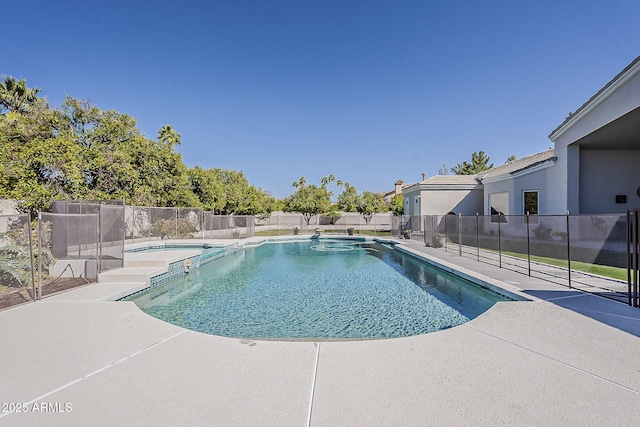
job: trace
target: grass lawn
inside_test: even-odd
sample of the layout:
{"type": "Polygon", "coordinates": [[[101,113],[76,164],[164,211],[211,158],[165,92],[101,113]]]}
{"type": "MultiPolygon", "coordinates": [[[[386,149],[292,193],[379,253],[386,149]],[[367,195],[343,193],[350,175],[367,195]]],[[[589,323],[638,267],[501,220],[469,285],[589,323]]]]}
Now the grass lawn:
{"type": "MultiPolygon", "coordinates": [[[[571,261],[571,269],[574,270],[598,275],[615,279],[626,281],[627,279],[627,271],[625,268],[606,266],[575,261],[571,261]]],[[[532,255],[530,260],[538,262],[567,268],[567,260],[532,255]]],[[[503,254],[519,258],[527,259],[526,254],[510,252],[503,252],[503,254]]]]}
{"type": "Polygon", "coordinates": [[[289,229],[290,230],[284,229],[273,229],[271,230],[263,230],[255,232],[254,236],[269,236],[288,235],[293,235],[293,230],[289,229]]]}
{"type": "MultiPolygon", "coordinates": [[[[391,232],[388,230],[384,231],[364,230],[354,230],[354,235],[358,235],[381,236],[390,236],[391,232]]],[[[346,234],[346,230],[342,229],[343,230],[325,230],[324,233],[346,234]]]]}

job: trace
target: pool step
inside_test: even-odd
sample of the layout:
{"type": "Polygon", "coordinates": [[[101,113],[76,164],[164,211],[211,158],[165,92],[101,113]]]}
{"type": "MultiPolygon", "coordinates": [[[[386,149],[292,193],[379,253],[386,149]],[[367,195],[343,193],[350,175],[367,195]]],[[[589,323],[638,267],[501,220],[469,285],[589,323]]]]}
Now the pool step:
{"type": "Polygon", "coordinates": [[[171,250],[152,252],[143,252],[125,253],[124,266],[125,268],[146,267],[163,267],[168,268],[168,265],[174,262],[200,255],[203,250],[193,250],[171,250]]]}
{"type": "Polygon", "coordinates": [[[99,274],[98,279],[98,283],[107,282],[144,282],[149,283],[151,278],[167,272],[168,271],[167,267],[127,267],[123,268],[111,270],[99,274]]]}

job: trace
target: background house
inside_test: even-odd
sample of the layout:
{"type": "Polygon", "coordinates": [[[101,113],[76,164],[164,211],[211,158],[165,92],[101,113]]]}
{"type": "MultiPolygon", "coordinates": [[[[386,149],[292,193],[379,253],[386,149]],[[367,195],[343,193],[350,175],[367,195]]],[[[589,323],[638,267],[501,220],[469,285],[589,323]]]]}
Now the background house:
{"type": "Polygon", "coordinates": [[[395,182],[394,190],[387,192],[383,194],[383,200],[390,209],[391,205],[391,201],[395,196],[399,194],[403,194],[403,189],[408,186],[402,185],[405,183],[401,180],[399,180],[395,182]]]}
{"type": "Polygon", "coordinates": [[[410,186],[404,190],[405,215],[442,215],[450,213],[473,214],[482,213],[482,205],[483,195],[482,186],[477,175],[437,175],[410,186]]]}

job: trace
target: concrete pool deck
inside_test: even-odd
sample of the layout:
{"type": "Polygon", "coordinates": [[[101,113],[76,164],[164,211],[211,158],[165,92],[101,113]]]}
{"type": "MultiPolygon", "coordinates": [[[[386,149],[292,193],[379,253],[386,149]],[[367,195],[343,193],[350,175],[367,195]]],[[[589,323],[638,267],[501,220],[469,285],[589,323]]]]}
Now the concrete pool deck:
{"type": "Polygon", "coordinates": [[[448,330],[406,338],[369,341],[331,342],[292,342],[243,340],[207,335],[173,326],[143,314],[132,302],[103,301],[141,284],[105,283],[94,284],[0,312],[0,404],[24,407],[27,413],[0,412],[0,425],[243,425],[276,426],[395,425],[637,425],[640,415],[640,310],[596,296],[410,242],[408,246],[430,258],[491,279],[532,297],[533,301],[500,303],[473,321],[448,330]]]}

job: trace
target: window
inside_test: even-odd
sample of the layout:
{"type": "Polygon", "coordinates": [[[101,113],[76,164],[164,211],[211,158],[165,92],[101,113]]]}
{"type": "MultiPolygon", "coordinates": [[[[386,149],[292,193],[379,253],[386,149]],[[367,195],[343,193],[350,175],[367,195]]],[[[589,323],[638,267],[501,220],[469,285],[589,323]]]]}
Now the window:
{"type": "Polygon", "coordinates": [[[529,215],[529,223],[538,224],[539,204],[538,190],[524,190],[523,193],[523,214],[525,215],[524,220],[526,223],[527,219],[527,212],[529,215]]]}
{"type": "Polygon", "coordinates": [[[527,190],[523,192],[523,213],[525,216],[528,212],[529,215],[539,215],[539,194],[537,190],[527,190]]]}
{"type": "Polygon", "coordinates": [[[497,193],[489,194],[489,203],[491,219],[491,222],[498,222],[505,223],[507,222],[506,215],[509,215],[509,201],[508,192],[503,192],[501,193],[497,193]]]}

